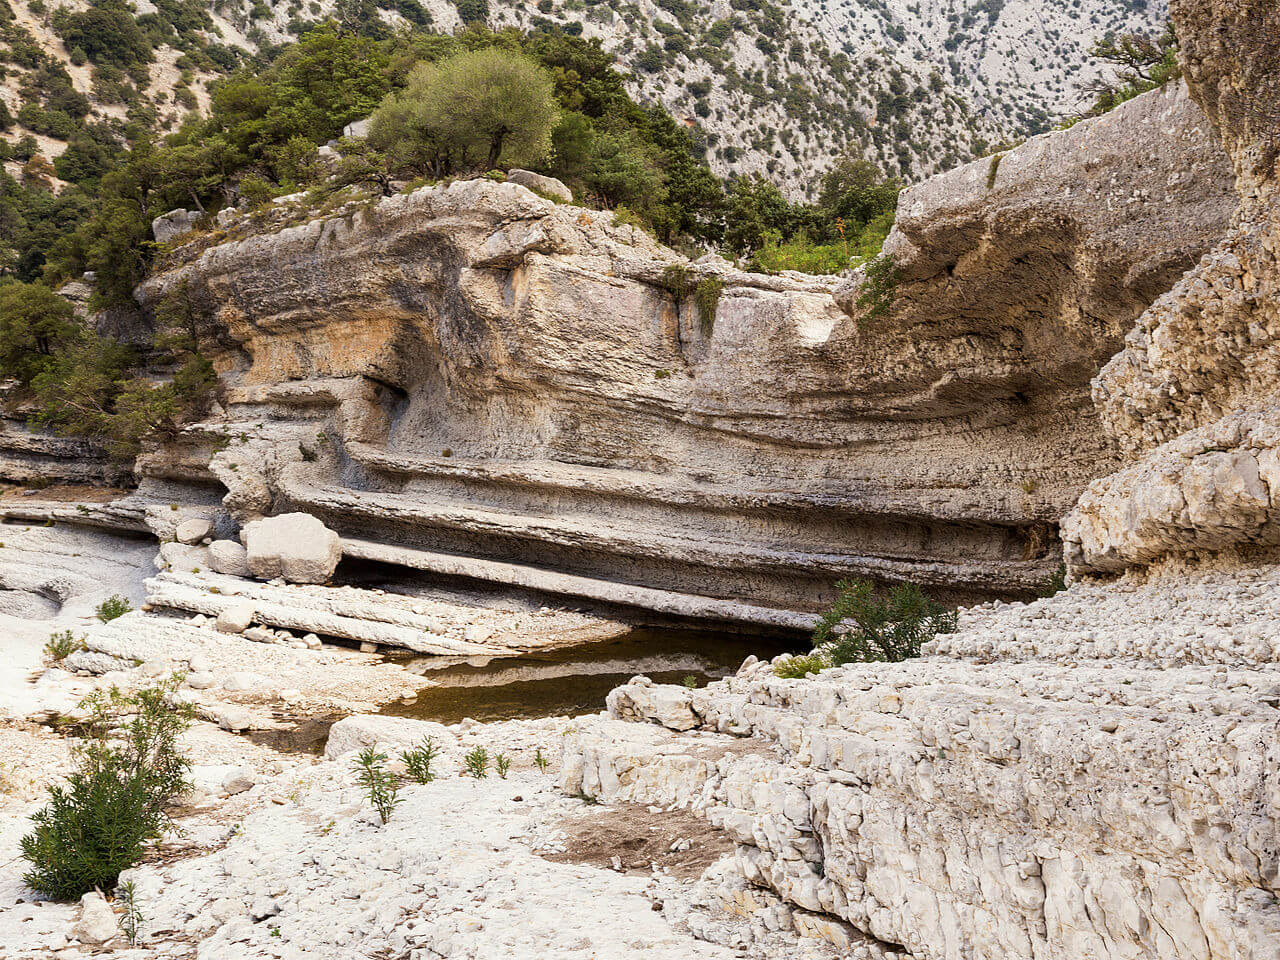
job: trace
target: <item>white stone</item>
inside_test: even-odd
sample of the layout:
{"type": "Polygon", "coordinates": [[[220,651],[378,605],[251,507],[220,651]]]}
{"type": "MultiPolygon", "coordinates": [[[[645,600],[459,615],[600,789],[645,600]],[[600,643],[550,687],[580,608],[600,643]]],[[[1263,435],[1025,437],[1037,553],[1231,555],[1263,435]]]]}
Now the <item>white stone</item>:
{"type": "Polygon", "coordinates": [[[175,530],[175,537],[178,542],[189,545],[197,544],[210,535],[213,529],[213,524],[208,518],[200,517],[189,517],[178,523],[175,530]]]}
{"type": "Polygon", "coordinates": [[[231,540],[215,540],[209,545],[210,565],[216,573],[232,576],[245,577],[249,575],[249,569],[246,549],[242,544],[231,540]]]}
{"type": "Polygon", "coordinates": [[[306,513],[291,513],[249,522],[243,527],[242,536],[247,554],[248,567],[253,576],[265,580],[280,578],[291,583],[325,583],[330,579],[342,555],[341,538],[318,519],[306,513]]]}
{"type": "Polygon", "coordinates": [[[95,945],[102,944],[114,938],[120,932],[116,916],[102,894],[97,891],[91,891],[81,897],[81,915],[72,932],[81,943],[95,945]]]}
{"type": "Polygon", "coordinates": [[[216,628],[219,632],[228,633],[243,633],[251,624],[256,613],[256,605],[250,601],[239,601],[225,608],[217,615],[216,628]]]}

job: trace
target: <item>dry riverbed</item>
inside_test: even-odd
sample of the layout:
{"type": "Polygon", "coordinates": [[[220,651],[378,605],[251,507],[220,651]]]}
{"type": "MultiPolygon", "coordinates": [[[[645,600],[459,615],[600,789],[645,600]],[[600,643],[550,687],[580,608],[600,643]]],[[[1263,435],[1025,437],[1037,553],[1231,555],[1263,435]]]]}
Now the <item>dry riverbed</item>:
{"type": "MultiPolygon", "coordinates": [[[[140,606],[155,545],[81,530],[7,525],[0,555],[9,613],[0,612],[10,630],[0,683],[0,939],[6,957],[325,958],[626,958],[834,957],[834,946],[739,919],[727,908],[717,863],[731,847],[723,836],[690,814],[624,803],[595,804],[560,789],[560,745],[585,725],[611,722],[594,715],[445,725],[389,716],[346,720],[330,738],[329,723],[414,695],[432,682],[407,661],[328,642],[307,646],[219,633],[199,617],[135,611],[103,627],[92,616],[97,602],[116,593],[140,606]],[[175,830],[125,877],[135,881],[144,924],[137,948],[116,931],[104,942],[83,923],[80,905],[44,902],[24,886],[19,844],[48,788],[70,769],[71,725],[79,699],[99,686],[143,687],[176,672],[189,678],[179,694],[195,705],[198,719],[182,742],[194,763],[192,791],[177,814],[175,830]],[[405,783],[391,820],[383,826],[356,784],[351,752],[373,743],[390,753],[430,732],[443,747],[431,784],[405,783]],[[40,652],[48,634],[61,629],[107,639],[57,665],[40,652]],[[477,746],[511,760],[504,778],[491,762],[484,778],[464,774],[463,756],[477,746]],[[31,608],[21,594],[56,598],[41,619],[20,616],[31,608]]],[[[535,623],[545,638],[560,617],[580,638],[586,614],[575,610],[478,608],[470,597],[452,615],[535,623]]],[[[449,598],[430,598],[437,615],[449,598]]],[[[600,619],[595,635],[611,634],[600,619]]]]}

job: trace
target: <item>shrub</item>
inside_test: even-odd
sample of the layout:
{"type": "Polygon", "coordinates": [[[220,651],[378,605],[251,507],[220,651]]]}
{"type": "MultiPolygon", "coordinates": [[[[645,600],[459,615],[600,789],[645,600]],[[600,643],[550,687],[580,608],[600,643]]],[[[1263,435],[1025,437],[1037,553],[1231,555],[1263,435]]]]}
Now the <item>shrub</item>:
{"type": "Polygon", "coordinates": [[[694,300],[698,309],[700,322],[704,335],[710,336],[713,330],[719,301],[723,291],[723,281],[718,277],[706,277],[699,281],[694,290],[694,300]]]}
{"type": "Polygon", "coordinates": [[[402,752],[401,757],[411,778],[421,784],[430,783],[434,778],[434,774],[431,768],[432,761],[439,755],[439,747],[433,737],[428,737],[418,746],[402,752]]]}
{"type": "Polygon", "coordinates": [[[500,778],[506,779],[510,768],[510,759],[503,753],[499,752],[494,755],[494,761],[497,772],[500,778]]]}
{"type": "Polygon", "coordinates": [[[830,666],[821,655],[815,653],[806,655],[794,655],[786,658],[774,666],[774,673],[781,678],[796,679],[802,679],[823,669],[830,666]]]}
{"type": "Polygon", "coordinates": [[[386,768],[387,756],[368,746],[358,754],[354,761],[358,771],[357,780],[360,786],[364,789],[371,804],[379,814],[381,822],[386,825],[396,805],[400,802],[398,782],[393,774],[386,768]]]}
{"type": "Polygon", "coordinates": [[[190,762],[178,751],[177,740],[193,719],[193,707],[170,702],[179,681],[176,677],[165,683],[127,696],[116,689],[96,692],[80,704],[87,713],[85,742],[75,749],[76,768],[64,785],[50,788],[49,804],[32,817],[35,829],[21,840],[22,856],[33,865],[23,879],[32,889],[57,899],[72,900],[93,889],[113,888],[121,872],[138,863],[148,842],[159,838],[171,821],[167,811],[186,785],[190,762]]]}
{"type": "Polygon", "coordinates": [[[99,620],[105,623],[118,618],[132,609],[126,598],[119,595],[114,595],[103,601],[97,608],[96,613],[99,620]]]}
{"type": "Polygon", "coordinates": [[[474,778],[479,779],[487,776],[489,759],[487,749],[482,746],[477,746],[465,755],[464,760],[468,772],[474,778]]]}
{"type": "Polygon", "coordinates": [[[889,254],[883,254],[871,260],[866,266],[864,278],[856,304],[864,311],[858,319],[859,326],[869,325],[885,316],[894,302],[896,288],[900,280],[900,273],[894,259],[889,254]]]}
{"type": "Polygon", "coordinates": [[[69,629],[51,635],[44,648],[45,653],[52,659],[56,661],[61,661],[71,654],[85,647],[83,638],[76,638],[69,629]]]}
{"type": "Polygon", "coordinates": [[[881,598],[872,583],[864,580],[838,582],[839,597],[830,609],[823,614],[813,635],[814,649],[810,655],[790,657],[775,666],[774,671],[779,677],[802,678],[825,668],[856,662],[897,662],[919,656],[922,644],[939,633],[947,633],[955,630],[957,614],[928,598],[916,585],[898,585],[881,598]]]}

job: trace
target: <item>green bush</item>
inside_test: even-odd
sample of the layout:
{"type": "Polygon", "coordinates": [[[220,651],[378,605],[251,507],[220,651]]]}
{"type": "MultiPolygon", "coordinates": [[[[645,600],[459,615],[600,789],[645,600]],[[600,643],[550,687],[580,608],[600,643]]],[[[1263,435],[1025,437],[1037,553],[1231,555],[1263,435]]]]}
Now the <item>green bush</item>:
{"type": "Polygon", "coordinates": [[[56,899],[72,900],[91,890],[113,888],[121,872],[138,863],[148,843],[161,837],[170,822],[168,810],[186,786],[190,763],[178,750],[177,739],[190,723],[194,713],[190,705],[174,705],[170,699],[179,682],[176,677],[162,685],[126,695],[115,689],[97,692],[80,704],[88,713],[85,742],[75,749],[76,768],[64,785],[50,788],[49,803],[31,818],[35,829],[21,840],[22,855],[32,866],[23,879],[32,889],[56,899]]]}
{"type": "Polygon", "coordinates": [[[421,784],[425,784],[434,780],[434,773],[431,768],[433,760],[439,755],[439,747],[434,738],[429,737],[416,747],[401,753],[401,759],[405,766],[408,774],[412,779],[421,784]]]}
{"type": "Polygon", "coordinates": [[[96,612],[98,619],[105,623],[120,617],[131,610],[131,606],[125,597],[118,595],[113,595],[98,605],[96,612]]]}
{"type": "Polygon", "coordinates": [[[488,773],[489,755],[487,749],[482,746],[477,746],[467,753],[463,759],[468,772],[474,778],[478,779],[486,777],[488,773]]]}
{"type": "Polygon", "coordinates": [[[919,656],[922,644],[938,634],[955,631],[957,614],[936,603],[913,584],[895,586],[882,596],[870,581],[853,580],[838,582],[839,596],[831,608],[822,615],[813,635],[814,649],[810,655],[788,657],[773,669],[779,677],[801,678],[825,668],[858,662],[898,662],[919,656]]]}
{"type": "Polygon", "coordinates": [[[900,273],[894,260],[890,255],[883,254],[873,259],[867,264],[864,278],[856,304],[864,311],[858,319],[859,326],[866,326],[884,317],[891,308],[896,296],[896,288],[900,280],[900,273]]]}
{"type": "Polygon", "coordinates": [[[396,805],[401,802],[398,782],[395,776],[386,768],[387,756],[369,747],[361,750],[354,761],[357,768],[357,781],[364,790],[370,802],[378,813],[383,825],[387,823],[396,805]]]}
{"type": "Polygon", "coordinates": [[[71,654],[85,648],[84,638],[76,638],[70,630],[53,633],[46,643],[44,649],[45,653],[52,659],[56,661],[61,661],[71,654]]]}

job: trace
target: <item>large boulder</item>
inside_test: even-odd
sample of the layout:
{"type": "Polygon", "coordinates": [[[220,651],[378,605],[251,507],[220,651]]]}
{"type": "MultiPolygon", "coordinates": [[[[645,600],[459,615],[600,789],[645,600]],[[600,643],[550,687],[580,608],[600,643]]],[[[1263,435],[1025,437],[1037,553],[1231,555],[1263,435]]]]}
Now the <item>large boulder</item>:
{"type": "Polygon", "coordinates": [[[246,548],[241,544],[231,540],[217,540],[209,545],[210,566],[216,573],[232,576],[244,577],[249,575],[246,548]]]}
{"type": "Polygon", "coordinates": [[[200,217],[199,213],[179,208],[168,212],[152,220],[152,230],[156,243],[164,243],[191,231],[200,217]]]}
{"type": "Polygon", "coordinates": [[[342,556],[341,538],[315,517],[304,513],[291,513],[249,522],[242,532],[249,572],[255,577],[266,580],[280,578],[293,583],[323,583],[329,580],[342,556]]]}
{"type": "Polygon", "coordinates": [[[542,175],[523,169],[513,169],[508,174],[508,181],[523,186],[557,201],[573,203],[573,196],[571,190],[561,181],[555,178],[542,175]]]}

